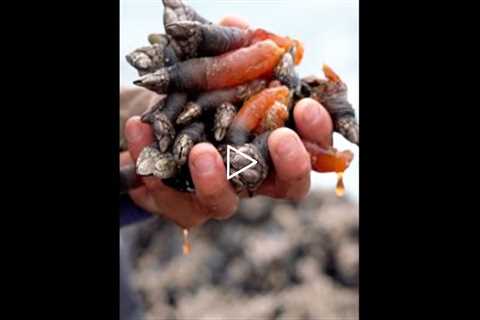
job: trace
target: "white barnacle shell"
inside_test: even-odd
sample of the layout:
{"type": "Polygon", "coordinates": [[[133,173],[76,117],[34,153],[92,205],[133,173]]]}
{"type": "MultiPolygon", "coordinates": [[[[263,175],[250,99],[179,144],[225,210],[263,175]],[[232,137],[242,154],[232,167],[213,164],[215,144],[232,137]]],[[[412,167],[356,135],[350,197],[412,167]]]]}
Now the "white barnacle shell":
{"type": "Polygon", "coordinates": [[[155,165],[160,155],[160,151],[152,147],[148,146],[143,149],[139,156],[137,160],[136,167],[137,174],[141,176],[148,176],[152,175],[155,169],[155,165]]]}

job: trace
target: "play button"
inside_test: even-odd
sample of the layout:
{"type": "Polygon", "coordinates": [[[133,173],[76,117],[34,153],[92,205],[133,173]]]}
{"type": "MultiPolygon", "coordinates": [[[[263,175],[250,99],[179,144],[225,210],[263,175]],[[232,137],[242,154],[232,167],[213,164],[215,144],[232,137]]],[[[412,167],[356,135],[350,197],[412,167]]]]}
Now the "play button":
{"type": "Polygon", "coordinates": [[[234,148],[229,145],[227,145],[227,180],[229,180],[245,171],[246,170],[252,167],[258,163],[258,161],[249,156],[242,152],[234,148]],[[239,170],[233,173],[231,173],[230,160],[231,152],[234,152],[238,154],[246,159],[250,161],[250,163],[239,170]]]}

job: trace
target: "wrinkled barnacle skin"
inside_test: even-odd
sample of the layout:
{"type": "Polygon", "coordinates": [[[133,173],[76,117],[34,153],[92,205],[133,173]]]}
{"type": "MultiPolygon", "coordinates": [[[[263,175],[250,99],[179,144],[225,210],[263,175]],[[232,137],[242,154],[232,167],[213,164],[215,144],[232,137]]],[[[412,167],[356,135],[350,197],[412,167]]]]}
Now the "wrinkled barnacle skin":
{"type": "Polygon", "coordinates": [[[241,48],[250,46],[258,42],[266,40],[272,40],[278,46],[285,50],[291,50],[295,65],[300,63],[303,57],[303,44],[299,41],[274,34],[263,29],[248,29],[233,27],[210,24],[205,24],[195,21],[188,21],[182,20],[165,25],[166,31],[179,45],[188,58],[194,58],[198,56],[203,56],[203,57],[220,55],[241,48]]]}
{"type": "Polygon", "coordinates": [[[142,121],[151,124],[153,128],[154,134],[158,143],[159,148],[161,152],[166,152],[176,137],[176,131],[172,121],[176,118],[183,108],[187,100],[188,96],[184,93],[175,92],[170,94],[166,97],[161,99],[157,104],[147,110],[142,116],[142,121]]]}
{"type": "Polygon", "coordinates": [[[168,58],[165,52],[166,45],[162,43],[157,43],[150,46],[142,47],[135,50],[126,56],[126,59],[129,64],[137,69],[140,75],[144,75],[153,72],[166,65],[166,59],[168,62],[168,58]]]}
{"type": "Polygon", "coordinates": [[[164,25],[165,27],[170,24],[180,21],[195,21],[199,22],[203,24],[210,24],[211,22],[199,15],[192,7],[187,5],[181,0],[163,0],[164,10],[164,25]]]}
{"type": "Polygon", "coordinates": [[[274,69],[278,64],[285,49],[279,48],[272,40],[266,40],[255,43],[251,46],[232,51],[222,55],[213,57],[196,58],[177,63],[171,66],[162,68],[152,73],[147,74],[139,78],[133,82],[134,84],[148,89],[161,94],[169,93],[173,91],[194,92],[208,91],[233,87],[261,78],[272,73],[274,69]]]}
{"type": "Polygon", "coordinates": [[[359,143],[359,126],[354,116],[345,116],[337,120],[336,125],[336,130],[343,136],[348,140],[353,143],[358,145],[359,143]]]}
{"type": "Polygon", "coordinates": [[[295,93],[299,93],[301,87],[300,83],[300,79],[295,69],[294,59],[292,54],[292,50],[285,53],[282,58],[280,62],[274,71],[274,75],[275,79],[278,79],[281,83],[285,85],[295,93]]]}
{"type": "Polygon", "coordinates": [[[161,111],[165,106],[167,96],[163,95],[157,103],[148,108],[141,116],[141,121],[147,123],[153,124],[153,123],[155,119],[155,115],[161,111]]]}
{"type": "Polygon", "coordinates": [[[167,33],[173,37],[186,54],[188,58],[194,58],[198,56],[213,56],[218,55],[247,46],[251,44],[252,32],[248,30],[241,29],[233,27],[227,27],[211,24],[204,24],[194,21],[179,21],[166,26],[167,33]]]}
{"type": "Polygon", "coordinates": [[[347,97],[347,86],[333,70],[328,66],[324,64],[323,69],[326,79],[322,79],[314,76],[309,76],[302,79],[300,98],[305,97],[309,97],[318,101],[325,107],[331,116],[334,124],[334,130],[338,132],[348,140],[355,144],[359,145],[359,127],[356,118],[355,110],[353,108],[347,97]]]}
{"type": "Polygon", "coordinates": [[[179,124],[184,125],[189,123],[200,116],[204,113],[216,108],[219,108],[222,104],[227,103],[236,104],[258,93],[266,87],[266,81],[257,79],[242,85],[230,88],[211,91],[200,94],[195,101],[188,102],[183,111],[178,117],[176,122],[179,124]]]}

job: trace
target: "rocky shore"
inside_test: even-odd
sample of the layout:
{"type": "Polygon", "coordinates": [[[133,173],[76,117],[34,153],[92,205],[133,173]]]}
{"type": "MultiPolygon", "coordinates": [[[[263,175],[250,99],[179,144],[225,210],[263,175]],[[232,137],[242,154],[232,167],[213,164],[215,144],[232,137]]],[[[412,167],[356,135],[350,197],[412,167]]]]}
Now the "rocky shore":
{"type": "Polygon", "coordinates": [[[237,214],[231,219],[224,221],[212,221],[190,232],[192,251],[189,256],[182,256],[182,233],[178,227],[161,219],[153,219],[122,231],[122,235],[131,245],[131,258],[134,263],[133,284],[140,293],[147,312],[147,320],[173,319],[192,320],[230,319],[234,320],[261,319],[293,320],[302,319],[335,320],[358,320],[358,238],[359,226],[358,205],[346,199],[337,198],[332,190],[312,192],[308,198],[299,203],[259,197],[242,201],[237,214]]]}

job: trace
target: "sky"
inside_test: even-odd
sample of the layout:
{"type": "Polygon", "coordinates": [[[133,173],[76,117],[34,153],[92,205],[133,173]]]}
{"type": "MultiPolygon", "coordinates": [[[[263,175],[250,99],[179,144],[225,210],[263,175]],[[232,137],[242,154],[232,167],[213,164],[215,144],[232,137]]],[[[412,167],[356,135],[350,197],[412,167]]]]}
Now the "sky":
{"type": "MultiPolygon", "coordinates": [[[[235,15],[245,20],[253,27],[260,27],[276,33],[300,39],[305,44],[305,54],[303,62],[297,69],[301,77],[313,74],[322,76],[322,65],[325,63],[332,67],[342,78],[349,88],[349,100],[359,115],[359,15],[358,0],[191,0],[185,2],[194,7],[201,15],[210,20],[216,22],[226,15],[235,15]]],[[[137,48],[148,44],[147,37],[149,33],[163,33],[163,6],[161,0],[120,0],[120,54],[119,61],[121,85],[130,85],[137,76],[136,72],[125,60],[125,55],[137,48]]],[[[350,149],[354,154],[354,160],[344,176],[347,197],[358,202],[359,178],[358,162],[359,152],[357,147],[335,133],[334,138],[334,146],[340,150],[350,149]]],[[[312,173],[312,188],[327,188],[334,192],[337,176],[333,173],[324,174],[312,173]]]]}

